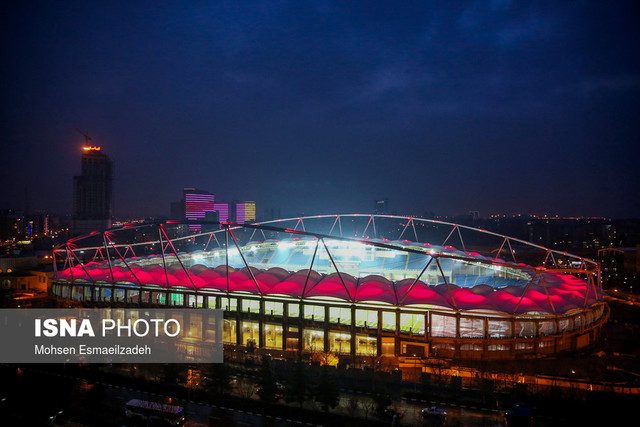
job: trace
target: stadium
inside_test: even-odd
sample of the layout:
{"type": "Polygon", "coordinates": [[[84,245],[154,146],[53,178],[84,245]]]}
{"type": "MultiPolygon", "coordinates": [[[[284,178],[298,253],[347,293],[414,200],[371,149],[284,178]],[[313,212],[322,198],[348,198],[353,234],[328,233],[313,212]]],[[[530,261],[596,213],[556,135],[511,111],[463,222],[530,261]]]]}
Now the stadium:
{"type": "Polygon", "coordinates": [[[580,350],[599,338],[610,313],[600,284],[599,265],[594,261],[489,231],[441,221],[390,215],[349,214],[311,216],[243,225],[223,222],[161,222],[129,225],[76,238],[53,250],[57,265],[51,290],[54,296],[72,304],[94,307],[155,307],[174,306],[201,309],[217,308],[224,311],[223,339],[227,355],[269,353],[288,359],[299,354],[332,355],[335,362],[358,365],[377,357],[388,358],[396,367],[433,358],[464,360],[533,358],[580,350]]]}

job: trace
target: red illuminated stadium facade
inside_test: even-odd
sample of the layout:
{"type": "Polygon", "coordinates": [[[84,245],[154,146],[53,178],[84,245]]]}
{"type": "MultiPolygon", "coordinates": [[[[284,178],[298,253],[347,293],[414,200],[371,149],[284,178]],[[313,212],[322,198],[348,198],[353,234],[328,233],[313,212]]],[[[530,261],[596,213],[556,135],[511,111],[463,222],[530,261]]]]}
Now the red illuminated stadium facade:
{"type": "Polygon", "coordinates": [[[424,361],[428,357],[459,359],[511,359],[521,357],[540,357],[583,348],[598,338],[609,314],[600,284],[598,263],[491,232],[450,223],[409,217],[368,215],[326,215],[243,225],[223,223],[218,231],[192,233],[186,223],[156,223],[120,228],[76,238],[54,251],[54,257],[65,265],[56,271],[52,292],[56,296],[90,306],[158,307],[174,306],[224,310],[224,344],[228,351],[266,351],[287,357],[302,353],[334,354],[340,360],[355,364],[372,357],[387,357],[399,365],[407,358],[424,361]]]}

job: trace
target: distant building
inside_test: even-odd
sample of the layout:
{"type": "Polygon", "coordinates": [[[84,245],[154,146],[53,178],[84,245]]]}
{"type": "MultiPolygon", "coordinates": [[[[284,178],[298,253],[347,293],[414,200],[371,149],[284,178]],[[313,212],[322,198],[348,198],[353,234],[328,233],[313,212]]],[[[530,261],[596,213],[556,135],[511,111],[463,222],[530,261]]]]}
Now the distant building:
{"type": "Polygon", "coordinates": [[[72,231],[73,235],[105,230],[111,227],[113,214],[112,207],[112,181],[113,167],[112,162],[100,147],[84,146],[81,161],[81,175],[73,177],[73,212],[72,231]]]}
{"type": "Polygon", "coordinates": [[[223,201],[224,202],[220,202],[216,203],[215,207],[215,211],[218,213],[218,217],[220,222],[226,222],[230,220],[231,210],[231,203],[223,201]]]}
{"type": "Polygon", "coordinates": [[[640,244],[635,247],[625,248],[606,248],[598,250],[598,260],[601,265],[602,282],[605,287],[614,288],[619,288],[623,290],[632,290],[634,285],[638,285],[638,275],[640,272],[640,244]]]}
{"type": "MultiPolygon", "coordinates": [[[[215,211],[215,195],[203,190],[199,190],[192,188],[185,188],[183,192],[184,210],[184,219],[191,221],[205,220],[207,213],[211,213],[215,211]]],[[[192,230],[201,230],[200,224],[188,226],[192,230]]]]}
{"type": "Polygon", "coordinates": [[[0,273],[10,273],[18,271],[22,271],[34,268],[40,263],[37,257],[32,255],[22,256],[13,255],[11,256],[0,256],[0,273]]]}
{"type": "Polygon", "coordinates": [[[256,205],[254,201],[244,201],[240,202],[236,201],[233,204],[233,216],[236,223],[243,224],[249,222],[256,222],[256,205]]]}
{"type": "Polygon", "coordinates": [[[263,221],[270,221],[274,220],[281,219],[280,209],[278,208],[265,208],[264,210],[263,221]]]}
{"type": "Polygon", "coordinates": [[[37,268],[42,260],[37,255],[19,256],[0,256],[0,290],[5,291],[32,291],[45,292],[53,272],[35,271],[31,270],[37,268]]]}
{"type": "Polygon", "coordinates": [[[21,272],[5,273],[0,274],[0,289],[4,290],[21,291],[29,291],[46,292],[53,274],[52,272],[48,273],[39,271],[19,271],[21,272]]]}
{"type": "Polygon", "coordinates": [[[0,210],[0,241],[6,241],[18,238],[23,230],[24,218],[22,211],[17,211],[12,209],[0,210]]]}
{"type": "MultiPolygon", "coordinates": [[[[214,194],[193,188],[185,188],[183,192],[183,199],[179,202],[172,202],[170,206],[170,217],[175,220],[223,222],[234,222],[242,224],[249,222],[255,222],[257,219],[255,201],[216,201],[214,194]]],[[[202,227],[198,224],[189,225],[189,230],[202,230],[202,227]]]]}
{"type": "Polygon", "coordinates": [[[387,198],[383,199],[375,200],[374,205],[374,214],[388,214],[389,212],[389,200],[390,199],[387,198]]]}
{"type": "Polygon", "coordinates": [[[28,215],[25,214],[24,211],[11,209],[0,210],[0,241],[23,240],[31,240],[35,238],[46,236],[50,236],[60,231],[61,227],[60,217],[56,216],[51,216],[42,211],[28,215]]]}

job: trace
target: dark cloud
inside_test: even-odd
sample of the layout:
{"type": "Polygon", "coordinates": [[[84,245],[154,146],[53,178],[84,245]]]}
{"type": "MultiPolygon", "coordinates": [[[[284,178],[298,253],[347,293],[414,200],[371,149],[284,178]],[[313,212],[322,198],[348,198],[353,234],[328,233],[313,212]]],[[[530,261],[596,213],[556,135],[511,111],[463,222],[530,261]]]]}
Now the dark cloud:
{"type": "Polygon", "coordinates": [[[79,171],[78,147],[83,137],[73,129],[84,128],[116,162],[116,214],[167,214],[169,201],[179,199],[182,186],[195,186],[215,192],[219,198],[256,199],[261,207],[280,207],[283,213],[371,211],[374,198],[388,197],[397,211],[419,214],[425,211],[455,213],[473,209],[486,213],[526,211],[565,214],[637,216],[636,190],[640,103],[639,14],[634,1],[603,3],[480,1],[404,4],[393,3],[272,1],[268,2],[118,2],[14,3],[3,9],[2,123],[0,161],[4,205],[21,207],[28,192],[31,206],[69,212],[71,200],[71,177],[79,171]]]}

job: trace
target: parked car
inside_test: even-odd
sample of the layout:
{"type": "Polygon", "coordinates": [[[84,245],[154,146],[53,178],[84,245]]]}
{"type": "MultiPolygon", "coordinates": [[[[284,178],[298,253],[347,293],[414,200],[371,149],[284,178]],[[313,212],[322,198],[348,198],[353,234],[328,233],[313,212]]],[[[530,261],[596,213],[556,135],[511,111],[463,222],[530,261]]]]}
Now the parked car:
{"type": "Polygon", "coordinates": [[[276,399],[278,399],[284,396],[285,390],[286,387],[282,384],[278,382],[276,384],[276,399]]]}
{"type": "MultiPolygon", "coordinates": [[[[281,398],[285,396],[284,395],[286,387],[282,383],[276,382],[275,385],[275,393],[274,397],[276,400],[281,398]]],[[[262,387],[257,387],[256,392],[256,393],[260,393],[262,389],[262,387]]]]}
{"type": "Polygon", "coordinates": [[[425,417],[445,417],[446,415],[446,410],[444,409],[433,406],[431,407],[422,409],[422,416],[425,417]]]}

